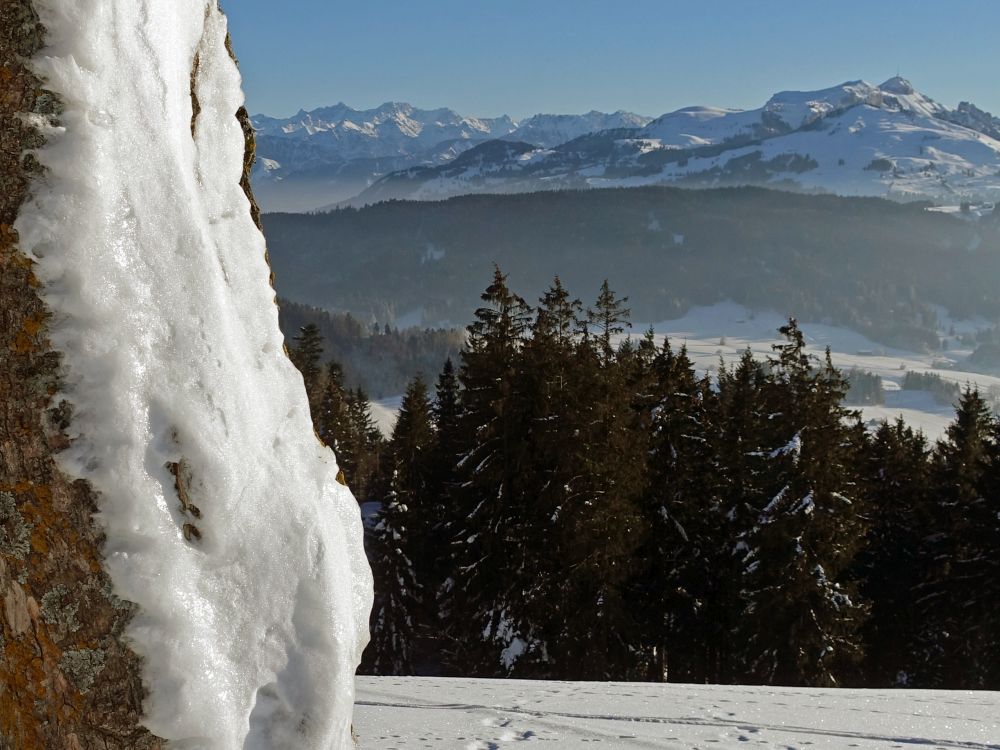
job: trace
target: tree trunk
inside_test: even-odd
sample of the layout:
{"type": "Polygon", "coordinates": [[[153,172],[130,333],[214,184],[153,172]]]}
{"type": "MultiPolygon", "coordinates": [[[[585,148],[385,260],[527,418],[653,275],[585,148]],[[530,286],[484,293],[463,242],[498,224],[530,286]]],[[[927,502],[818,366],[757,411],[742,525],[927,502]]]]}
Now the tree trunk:
{"type": "MultiPolygon", "coordinates": [[[[102,531],[93,519],[99,501],[89,484],[69,479],[58,467],[54,456],[68,444],[67,429],[72,418],[68,404],[53,399],[60,390],[60,355],[52,349],[47,336],[48,311],[40,298],[31,260],[19,251],[12,225],[41,169],[29,150],[42,146],[42,138],[22,116],[28,112],[58,120],[60,105],[24,63],[41,48],[45,33],[29,0],[0,0],[0,750],[42,750],[100,748],[104,750],[161,748],[164,743],[140,726],[144,693],[140,673],[141,662],[121,636],[135,608],[113,594],[109,578],[102,569],[102,531]]],[[[248,138],[244,185],[249,194],[249,170],[253,156],[253,136],[245,110],[238,113],[248,138]]]]}

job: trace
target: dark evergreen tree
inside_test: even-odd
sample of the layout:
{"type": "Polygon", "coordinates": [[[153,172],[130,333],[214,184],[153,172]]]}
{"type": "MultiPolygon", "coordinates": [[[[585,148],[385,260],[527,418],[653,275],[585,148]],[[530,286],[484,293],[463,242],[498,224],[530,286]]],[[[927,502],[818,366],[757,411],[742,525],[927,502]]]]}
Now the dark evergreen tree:
{"type": "Polygon", "coordinates": [[[346,393],[347,428],[343,436],[338,437],[339,454],[338,461],[344,473],[347,483],[359,503],[379,499],[383,494],[385,489],[384,485],[380,486],[380,465],[384,444],[384,440],[371,412],[371,406],[366,393],[359,387],[346,393]]]}
{"type": "Polygon", "coordinates": [[[567,612],[574,606],[581,615],[566,617],[553,646],[559,648],[559,670],[574,679],[611,679],[632,675],[639,660],[635,646],[639,633],[636,609],[627,597],[635,566],[635,554],[643,535],[637,504],[645,488],[645,456],[647,439],[634,406],[634,396],[628,387],[631,370],[620,365],[613,348],[613,339],[628,323],[628,311],[604,283],[598,302],[588,317],[597,328],[597,337],[585,336],[575,347],[571,403],[576,403],[572,439],[563,448],[572,453],[575,472],[556,532],[564,571],[563,601],[567,612]]]}
{"type": "Polygon", "coordinates": [[[461,420],[460,388],[452,361],[449,357],[445,362],[435,387],[435,398],[432,408],[432,416],[438,436],[438,445],[442,460],[446,465],[443,471],[449,474],[454,464],[454,459],[457,455],[461,420]]]}
{"type": "Polygon", "coordinates": [[[720,684],[739,682],[748,671],[742,661],[746,651],[739,646],[742,635],[743,579],[750,552],[747,539],[757,521],[761,498],[769,481],[766,472],[767,453],[764,448],[770,443],[770,422],[764,397],[768,377],[764,367],[746,350],[732,369],[720,365],[714,416],[707,436],[713,446],[714,460],[712,472],[716,482],[719,509],[712,515],[718,524],[718,534],[711,549],[715,552],[714,575],[714,597],[705,608],[705,637],[707,641],[707,681],[720,684]]]}
{"type": "Polygon", "coordinates": [[[829,351],[824,365],[813,368],[798,324],[793,320],[780,330],[787,343],[774,346],[779,356],[771,363],[773,371],[768,386],[769,451],[765,473],[768,479],[755,527],[748,534],[746,605],[743,621],[748,679],[766,684],[836,686],[853,673],[862,653],[859,631],[868,611],[850,574],[865,533],[864,495],[859,486],[857,453],[864,439],[860,422],[841,406],[846,387],[842,374],[830,362],[829,351]]]}
{"type": "Polygon", "coordinates": [[[870,502],[870,525],[865,549],[858,559],[858,574],[863,582],[863,594],[872,604],[872,610],[863,632],[866,650],[862,683],[872,687],[908,686],[919,682],[921,665],[926,659],[917,657],[923,628],[917,599],[920,595],[920,586],[926,577],[926,559],[921,553],[925,540],[935,532],[928,502],[930,495],[929,447],[922,433],[914,431],[899,418],[895,423],[882,422],[871,438],[863,461],[870,502]]]}
{"type": "Polygon", "coordinates": [[[705,681],[708,665],[705,613],[712,609],[715,589],[713,567],[717,561],[719,526],[718,509],[710,443],[707,439],[714,396],[707,382],[699,380],[684,348],[676,355],[666,339],[653,362],[652,400],[648,487],[644,500],[644,526],[650,530],[641,557],[647,564],[640,588],[641,609],[646,616],[644,624],[648,678],[692,682],[705,681]]]}
{"type": "Polygon", "coordinates": [[[498,267],[470,326],[459,378],[462,385],[461,434],[462,452],[456,464],[456,483],[449,529],[456,568],[445,606],[451,643],[450,663],[454,669],[483,676],[508,674],[516,658],[533,647],[536,639],[523,615],[523,585],[530,572],[526,534],[524,483],[527,455],[523,434],[526,411],[520,355],[531,320],[531,311],[523,299],[510,290],[498,267]]]}
{"type": "Polygon", "coordinates": [[[559,532],[566,524],[579,488],[580,470],[577,445],[579,434],[579,395],[582,374],[576,370],[575,351],[580,332],[581,302],[571,298],[557,277],[540,302],[530,336],[523,349],[523,385],[527,413],[525,439],[527,445],[526,492],[531,501],[526,507],[532,572],[523,593],[524,616],[535,639],[530,650],[518,658],[511,671],[519,676],[543,677],[549,675],[571,645],[566,630],[567,620],[573,617],[577,604],[567,602],[565,537],[559,532]]]}
{"type": "Polygon", "coordinates": [[[434,553],[427,555],[422,568],[423,580],[429,596],[440,599],[441,589],[454,574],[454,561],[449,524],[455,522],[452,501],[455,491],[455,470],[462,448],[460,386],[450,357],[445,363],[437,381],[431,413],[435,436],[430,452],[427,482],[427,514],[430,521],[424,530],[427,540],[427,548],[434,553]]]}
{"type": "Polygon", "coordinates": [[[316,324],[309,323],[301,328],[299,333],[293,338],[294,344],[289,353],[291,360],[302,374],[312,414],[315,415],[320,402],[323,396],[322,387],[323,371],[321,363],[324,351],[323,338],[316,324]]]}
{"type": "Polygon", "coordinates": [[[324,443],[333,449],[338,461],[338,465],[343,466],[345,448],[356,442],[348,409],[348,396],[344,387],[342,371],[338,363],[331,361],[328,366],[328,371],[322,390],[322,397],[313,417],[314,428],[317,434],[324,443]]]}
{"type": "Polygon", "coordinates": [[[418,571],[422,572],[430,569],[437,552],[430,542],[429,531],[437,522],[431,491],[434,446],[436,441],[427,386],[419,374],[408,386],[403,398],[396,423],[387,448],[388,494],[407,508],[409,536],[403,545],[418,571]]]}
{"type": "Polygon", "coordinates": [[[596,341],[595,348],[603,364],[607,365],[613,357],[615,348],[613,344],[615,336],[621,334],[629,324],[630,311],[625,305],[627,298],[617,299],[606,278],[601,286],[597,300],[593,308],[588,309],[588,326],[596,341]]]}
{"type": "Polygon", "coordinates": [[[982,688],[996,676],[1000,641],[997,624],[1000,614],[997,546],[1000,541],[1000,501],[997,494],[997,424],[978,391],[968,387],[961,396],[955,421],[949,426],[945,439],[937,446],[934,458],[935,526],[938,532],[929,538],[927,548],[930,570],[928,579],[922,587],[920,599],[926,624],[924,641],[930,645],[928,653],[928,683],[934,686],[949,688],[982,688]]]}
{"type": "Polygon", "coordinates": [[[434,439],[426,385],[419,376],[408,387],[401,404],[399,415],[386,451],[386,492],[369,539],[369,556],[376,584],[376,593],[371,616],[371,642],[365,654],[365,666],[374,674],[413,674],[417,665],[427,668],[432,656],[429,637],[434,633],[433,600],[427,601],[427,588],[423,585],[421,572],[426,569],[426,556],[434,552],[426,547],[426,529],[434,522],[427,512],[430,460],[434,439]]]}

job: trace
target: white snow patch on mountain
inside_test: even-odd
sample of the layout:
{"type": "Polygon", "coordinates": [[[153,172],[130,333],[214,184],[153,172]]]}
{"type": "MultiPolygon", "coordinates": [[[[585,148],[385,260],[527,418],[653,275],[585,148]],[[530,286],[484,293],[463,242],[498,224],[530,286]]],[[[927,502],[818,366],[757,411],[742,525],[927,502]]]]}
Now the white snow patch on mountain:
{"type": "Polygon", "coordinates": [[[45,300],[53,311],[52,342],[64,355],[66,398],[74,407],[73,444],[60,461],[67,473],[90,481],[100,494],[99,520],[106,532],[105,564],[117,595],[140,606],[126,634],[143,663],[145,725],[175,748],[212,750],[323,749],[349,746],[354,670],[366,641],[372,582],[362,546],[359,507],[337,477],[337,460],[314,436],[301,377],[285,356],[262,238],[240,186],[245,139],[234,112],[243,104],[239,74],[225,47],[226,23],[214,0],[113,0],[75,3],[35,0],[50,45],[32,63],[66,107],[38,155],[48,171],[16,222],[23,246],[35,261],[45,300]],[[201,109],[192,134],[192,69],[196,53],[200,57],[194,87],[201,109]]]}
{"type": "Polygon", "coordinates": [[[641,132],[641,137],[658,139],[664,147],[684,148],[717,144],[729,139],[742,136],[749,137],[753,135],[753,127],[759,120],[759,112],[711,107],[698,106],[685,108],[662,116],[649,124],[641,132]]]}
{"type": "Polygon", "coordinates": [[[553,147],[587,134],[599,131],[624,128],[639,128],[650,122],[651,118],[623,111],[608,114],[596,111],[591,111],[580,115],[566,114],[538,114],[519,122],[517,126],[507,137],[512,140],[523,141],[541,147],[553,147]]]}

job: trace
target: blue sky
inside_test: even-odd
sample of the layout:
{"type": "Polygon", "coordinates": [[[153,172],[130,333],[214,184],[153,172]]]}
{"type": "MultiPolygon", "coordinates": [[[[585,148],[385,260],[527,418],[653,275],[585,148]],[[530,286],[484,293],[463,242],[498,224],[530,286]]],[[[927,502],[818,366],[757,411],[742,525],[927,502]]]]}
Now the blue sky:
{"type": "Polygon", "coordinates": [[[295,0],[223,0],[243,74],[249,110],[280,116],[342,101],[356,108],[371,107],[392,99],[428,108],[448,106],[464,114],[485,116],[623,109],[653,116],[695,103],[748,108],[759,106],[776,90],[820,88],[860,77],[876,84],[900,71],[921,91],[951,107],[965,99],[1000,115],[1000,1],[996,0],[648,0],[506,0],[501,3],[472,0],[295,0]]]}

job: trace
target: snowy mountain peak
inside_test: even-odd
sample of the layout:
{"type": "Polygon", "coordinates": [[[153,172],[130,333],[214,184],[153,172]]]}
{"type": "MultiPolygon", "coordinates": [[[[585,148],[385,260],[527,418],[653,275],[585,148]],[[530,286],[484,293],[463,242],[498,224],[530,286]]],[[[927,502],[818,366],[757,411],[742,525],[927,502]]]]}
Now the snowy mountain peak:
{"type": "Polygon", "coordinates": [[[916,93],[914,88],[909,80],[897,75],[882,83],[878,88],[887,93],[903,95],[911,95],[916,93]]]}
{"type": "Polygon", "coordinates": [[[269,210],[304,210],[356,198],[361,203],[393,197],[437,197],[479,190],[555,189],[569,185],[607,186],[682,182],[686,184],[773,184],[846,194],[892,195],[904,199],[935,197],[950,200],[1000,196],[1000,119],[966,102],[952,110],[920,92],[906,79],[896,75],[878,86],[860,78],[818,90],[777,92],[758,108],[745,110],[707,106],[686,107],[653,119],[621,110],[609,114],[594,110],[579,114],[538,114],[518,122],[509,117],[482,119],[463,116],[449,109],[422,110],[405,103],[388,102],[373,110],[357,111],[340,104],[283,120],[255,117],[260,136],[255,187],[258,197],[269,210]],[[534,150],[487,148],[460,160],[461,154],[496,139],[533,145],[534,150]],[[406,174],[406,179],[394,181],[392,172],[406,174]]]}
{"type": "Polygon", "coordinates": [[[651,118],[620,110],[610,114],[593,110],[579,115],[565,114],[537,114],[522,121],[509,137],[513,139],[531,143],[537,146],[548,148],[564,143],[592,132],[624,128],[639,128],[650,122],[651,118]]]}
{"type": "Polygon", "coordinates": [[[803,92],[799,91],[785,91],[774,95],[765,105],[763,110],[765,114],[776,118],[793,130],[807,126],[823,118],[861,104],[876,106],[881,105],[881,97],[878,88],[860,80],[848,82],[824,90],[803,92]]]}

